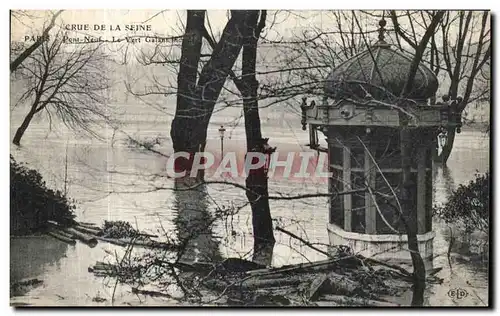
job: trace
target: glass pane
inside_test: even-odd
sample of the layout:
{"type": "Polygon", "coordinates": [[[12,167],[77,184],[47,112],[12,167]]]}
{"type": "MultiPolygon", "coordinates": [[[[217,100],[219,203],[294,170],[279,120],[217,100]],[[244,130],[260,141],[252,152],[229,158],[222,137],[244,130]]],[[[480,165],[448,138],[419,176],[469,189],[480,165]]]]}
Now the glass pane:
{"type": "Polygon", "coordinates": [[[364,148],[355,147],[351,146],[353,147],[350,147],[351,161],[351,168],[364,168],[364,148]]]}
{"type": "Polygon", "coordinates": [[[340,147],[330,146],[330,163],[335,165],[342,166],[343,166],[343,148],[340,147]]]}
{"type": "Polygon", "coordinates": [[[405,231],[403,223],[400,219],[397,203],[394,197],[393,190],[397,195],[399,191],[400,173],[398,172],[384,172],[385,180],[380,173],[376,173],[376,192],[378,193],[376,197],[377,204],[385,220],[384,221],[377,210],[376,228],[377,234],[394,234],[394,231],[384,222],[387,221],[392,228],[400,233],[404,233],[405,231]]]}
{"type": "MultiPolygon", "coordinates": [[[[342,228],[344,227],[344,211],[343,196],[337,196],[333,195],[330,206],[330,223],[336,224],[338,226],[342,228]]],[[[330,181],[331,188],[331,192],[338,192],[343,191],[343,173],[341,170],[330,168],[330,170],[332,173],[332,177],[330,181]]]]}
{"type": "MultiPolygon", "coordinates": [[[[353,232],[361,233],[365,233],[365,226],[366,228],[365,219],[365,193],[364,192],[360,193],[356,193],[352,194],[352,221],[351,226],[353,232]]],[[[352,172],[351,174],[352,190],[363,188],[365,185],[364,173],[360,172],[352,172]]]]}

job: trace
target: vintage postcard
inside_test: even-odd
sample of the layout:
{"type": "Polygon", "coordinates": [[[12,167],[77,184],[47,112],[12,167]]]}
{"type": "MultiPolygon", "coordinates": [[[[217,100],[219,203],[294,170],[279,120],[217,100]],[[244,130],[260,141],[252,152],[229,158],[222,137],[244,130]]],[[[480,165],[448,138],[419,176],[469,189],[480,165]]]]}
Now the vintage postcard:
{"type": "Polygon", "coordinates": [[[161,306],[392,307],[490,306],[490,195],[491,11],[397,10],[147,10],[10,10],[10,306],[161,306]]]}

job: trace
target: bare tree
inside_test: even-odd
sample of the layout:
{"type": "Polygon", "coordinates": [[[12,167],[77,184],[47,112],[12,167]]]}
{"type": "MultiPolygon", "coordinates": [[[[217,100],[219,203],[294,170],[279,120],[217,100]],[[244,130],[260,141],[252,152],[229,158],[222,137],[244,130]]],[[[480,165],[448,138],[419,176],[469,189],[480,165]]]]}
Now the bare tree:
{"type": "MultiPolygon", "coordinates": [[[[47,40],[50,30],[55,26],[55,22],[57,18],[64,10],[60,10],[53,14],[49,24],[44,28],[42,33],[34,43],[18,55],[10,64],[10,73],[14,72],[24,61],[29,56],[39,47],[42,45],[43,41],[47,40]]],[[[19,12],[11,11],[11,18],[19,15],[23,15],[19,12]]]]}
{"type": "MultiPolygon", "coordinates": [[[[274,149],[268,145],[268,140],[262,137],[261,125],[258,106],[257,96],[259,83],[255,77],[257,54],[257,44],[259,36],[265,26],[265,22],[267,15],[266,11],[262,10],[260,16],[260,21],[257,23],[259,12],[255,10],[250,22],[254,31],[246,39],[243,47],[242,66],[242,79],[237,85],[243,97],[243,106],[245,122],[245,127],[247,143],[247,153],[254,152],[258,152],[270,157],[274,149]]],[[[252,219],[254,238],[254,261],[261,261],[259,257],[266,258],[266,249],[270,249],[271,254],[275,243],[271,214],[268,196],[268,181],[267,172],[263,166],[259,169],[249,173],[246,180],[246,194],[252,209],[252,219]]],[[[267,260],[269,264],[271,260],[267,260]]]]}
{"type": "MultiPolygon", "coordinates": [[[[204,150],[209,122],[219,95],[234,64],[243,46],[243,39],[252,32],[249,21],[251,14],[247,11],[232,10],[230,18],[225,27],[220,40],[215,47],[208,61],[204,64],[195,87],[196,97],[192,99],[192,87],[184,84],[178,87],[177,93],[188,98],[182,97],[177,101],[188,102],[188,105],[180,104],[180,111],[185,111],[175,116],[172,123],[171,136],[175,152],[183,151],[190,153],[191,157],[187,162],[182,158],[176,161],[185,161],[178,165],[181,171],[186,170],[190,171],[194,154],[204,150]],[[186,108],[190,115],[184,115],[186,108]],[[190,125],[190,129],[185,128],[190,125]]],[[[178,74],[178,81],[184,80],[185,72],[195,64],[182,66],[178,74]]],[[[183,48],[181,60],[187,60],[186,54],[197,54],[197,52],[190,52],[183,48]]],[[[193,29],[199,28],[199,22],[203,20],[202,14],[197,27],[193,25],[193,29]]],[[[188,44],[189,40],[183,41],[183,45],[188,44]]],[[[197,56],[192,61],[196,62],[197,56]]],[[[193,74],[188,74],[189,79],[193,74]]]]}
{"type": "MultiPolygon", "coordinates": [[[[209,34],[204,25],[204,12],[189,11],[186,26],[186,33],[183,40],[181,60],[178,77],[178,104],[171,132],[173,138],[180,133],[189,133],[190,143],[181,143],[189,146],[191,153],[198,146],[198,150],[203,151],[209,120],[219,93],[225,83],[226,77],[230,74],[243,97],[248,152],[266,152],[266,147],[260,129],[260,120],[256,101],[258,84],[255,78],[255,68],[258,36],[264,26],[266,14],[262,13],[261,22],[257,25],[259,11],[234,11],[218,43],[209,34]],[[201,34],[209,43],[213,50],[210,60],[203,66],[197,86],[196,87],[197,69],[201,53],[201,34]],[[243,68],[242,79],[237,79],[231,69],[243,46],[243,68]],[[191,120],[190,126],[201,126],[199,131],[187,131],[184,125],[178,124],[187,120],[191,120]],[[206,102],[205,94],[214,100],[207,103],[208,109],[202,108],[196,104],[206,102]],[[211,96],[211,90],[218,94],[211,96]]],[[[257,257],[266,248],[272,247],[275,241],[273,236],[272,223],[268,199],[267,176],[263,167],[258,174],[254,173],[248,175],[247,182],[247,195],[251,205],[254,231],[254,252],[257,257]]],[[[174,152],[179,150],[178,144],[174,138],[174,152]]]]}
{"type": "MultiPolygon", "coordinates": [[[[411,150],[413,142],[410,129],[408,126],[409,117],[400,110],[399,115],[402,127],[400,133],[402,179],[401,204],[406,216],[406,227],[408,238],[408,244],[414,269],[414,293],[412,301],[412,305],[423,306],[423,296],[425,288],[425,268],[424,263],[418,249],[417,230],[417,217],[416,206],[411,199],[411,188],[414,184],[411,181],[411,150]]],[[[412,92],[414,80],[419,65],[422,59],[423,54],[430,39],[434,33],[444,14],[444,11],[439,11],[433,14],[432,20],[424,34],[416,47],[416,51],[412,62],[410,68],[407,80],[404,87],[402,98],[406,97],[412,92]]]]}
{"type": "MultiPolygon", "coordinates": [[[[482,74],[489,71],[491,55],[491,48],[490,15],[489,11],[447,11],[438,26],[438,31],[433,34],[430,40],[431,45],[427,48],[423,55],[422,62],[430,66],[436,75],[440,73],[444,75],[442,83],[449,85],[445,99],[452,100],[450,104],[454,107],[455,119],[459,122],[467,105],[479,100],[489,102],[490,88],[489,79],[485,79],[482,74]]],[[[404,23],[409,25],[409,30],[402,28],[397,12],[391,11],[391,17],[400,49],[405,50],[400,39],[413,49],[417,48],[416,34],[420,28],[427,28],[432,18],[432,12],[421,11],[413,12],[406,11],[399,15],[405,18],[404,23]]],[[[434,158],[436,162],[446,163],[451,153],[455,138],[456,128],[450,127],[447,131],[448,139],[440,155],[435,152],[434,158]]]]}
{"type": "MultiPolygon", "coordinates": [[[[198,76],[198,67],[200,60],[202,41],[202,29],[204,28],[205,10],[188,10],[187,15],[187,19],[184,36],[182,40],[181,57],[177,79],[178,90],[177,93],[177,101],[175,115],[171,128],[171,136],[173,140],[174,152],[183,151],[192,146],[196,147],[188,152],[195,152],[199,150],[200,143],[192,144],[192,131],[186,128],[186,123],[194,113],[194,102],[200,102],[197,99],[197,88],[196,84],[198,76]]],[[[181,169],[187,168],[190,169],[188,165],[181,169]]]]}
{"type": "Polygon", "coordinates": [[[29,110],[13,139],[14,144],[19,145],[23,136],[34,116],[39,113],[45,111],[51,122],[53,114],[70,128],[80,129],[97,137],[90,125],[108,117],[106,106],[106,91],[109,87],[106,75],[106,57],[98,44],[67,45],[63,39],[64,35],[60,30],[51,39],[42,42],[40,48],[29,55],[18,71],[23,72],[26,76],[25,88],[17,104],[24,103],[30,103],[29,110]]]}

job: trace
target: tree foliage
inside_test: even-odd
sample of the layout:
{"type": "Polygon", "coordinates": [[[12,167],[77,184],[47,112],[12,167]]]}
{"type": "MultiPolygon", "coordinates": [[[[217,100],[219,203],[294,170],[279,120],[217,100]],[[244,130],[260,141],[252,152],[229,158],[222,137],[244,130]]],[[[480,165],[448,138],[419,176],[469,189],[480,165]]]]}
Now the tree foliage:
{"type": "Polygon", "coordinates": [[[40,173],[33,169],[28,168],[24,164],[16,162],[14,158],[10,155],[10,208],[11,234],[22,233],[26,233],[37,230],[44,227],[48,220],[53,220],[63,224],[72,222],[75,215],[72,213],[76,206],[59,190],[55,190],[48,188],[40,173]]]}
{"type": "Polygon", "coordinates": [[[467,185],[460,185],[457,189],[453,191],[448,201],[444,206],[436,207],[434,211],[436,215],[443,219],[446,223],[461,223],[466,229],[466,231],[471,232],[477,230],[484,232],[488,232],[489,227],[490,207],[490,172],[483,174],[477,174],[475,180],[471,180],[467,185]]]}

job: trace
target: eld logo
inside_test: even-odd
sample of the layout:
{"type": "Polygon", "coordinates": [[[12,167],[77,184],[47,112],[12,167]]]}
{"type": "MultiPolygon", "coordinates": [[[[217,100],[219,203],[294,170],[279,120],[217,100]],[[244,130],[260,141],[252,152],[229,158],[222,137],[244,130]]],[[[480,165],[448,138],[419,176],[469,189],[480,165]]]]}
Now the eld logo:
{"type": "Polygon", "coordinates": [[[468,296],[468,292],[464,289],[458,288],[454,288],[456,289],[450,289],[448,292],[448,296],[453,299],[455,299],[455,298],[460,300],[468,296]]]}

